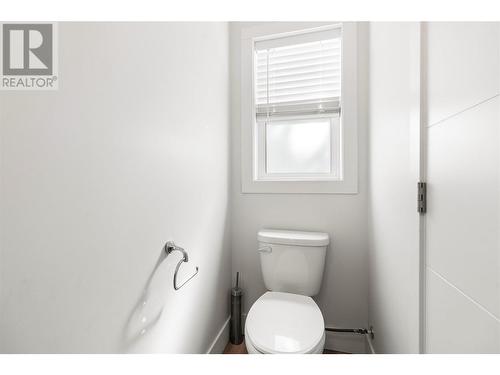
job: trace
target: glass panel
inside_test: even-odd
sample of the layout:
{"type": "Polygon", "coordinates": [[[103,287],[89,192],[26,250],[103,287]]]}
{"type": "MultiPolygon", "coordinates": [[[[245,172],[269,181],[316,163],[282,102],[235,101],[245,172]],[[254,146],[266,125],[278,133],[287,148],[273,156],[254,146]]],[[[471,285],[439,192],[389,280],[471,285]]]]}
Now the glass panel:
{"type": "Polygon", "coordinates": [[[269,174],[282,174],[286,173],[297,174],[330,173],[331,169],[331,133],[330,118],[324,119],[316,119],[296,121],[281,121],[271,122],[266,124],[266,172],[269,174]]]}

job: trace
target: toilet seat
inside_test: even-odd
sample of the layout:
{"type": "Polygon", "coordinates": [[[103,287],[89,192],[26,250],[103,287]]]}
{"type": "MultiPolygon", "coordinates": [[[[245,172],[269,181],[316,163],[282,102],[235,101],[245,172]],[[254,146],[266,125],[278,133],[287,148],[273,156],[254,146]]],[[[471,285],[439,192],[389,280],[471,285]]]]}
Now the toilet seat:
{"type": "MultiPolygon", "coordinates": [[[[257,350],[251,341],[248,337],[247,333],[245,333],[245,346],[247,350],[248,354],[290,354],[288,353],[283,353],[279,352],[273,353],[267,353],[257,350]]],[[[322,354],[324,350],[325,339],[326,335],[324,334],[321,340],[318,344],[312,351],[304,353],[298,353],[301,354],[322,354]]]]}
{"type": "Polygon", "coordinates": [[[291,293],[273,292],[267,292],[254,303],[247,316],[245,327],[247,346],[248,352],[267,353],[287,353],[291,354],[308,353],[322,353],[325,339],[324,328],[324,321],[320,309],[310,297],[291,293]]]}

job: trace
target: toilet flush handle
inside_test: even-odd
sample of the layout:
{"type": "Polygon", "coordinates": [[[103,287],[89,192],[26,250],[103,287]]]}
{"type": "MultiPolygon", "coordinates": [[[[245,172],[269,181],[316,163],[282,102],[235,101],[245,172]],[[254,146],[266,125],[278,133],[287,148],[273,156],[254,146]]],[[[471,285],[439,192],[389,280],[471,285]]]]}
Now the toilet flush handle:
{"type": "Polygon", "coordinates": [[[261,247],[257,250],[261,253],[271,253],[272,251],[272,250],[271,246],[265,246],[261,247]]]}

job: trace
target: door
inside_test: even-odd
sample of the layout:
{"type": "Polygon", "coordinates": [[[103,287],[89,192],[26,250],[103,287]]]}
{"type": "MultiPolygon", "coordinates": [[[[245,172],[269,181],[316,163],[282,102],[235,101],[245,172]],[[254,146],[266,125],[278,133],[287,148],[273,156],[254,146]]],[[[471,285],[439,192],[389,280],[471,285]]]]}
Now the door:
{"type": "Polygon", "coordinates": [[[422,26],[422,83],[424,118],[427,148],[426,157],[427,203],[422,274],[424,278],[423,291],[423,351],[429,353],[500,353],[499,222],[500,173],[499,152],[499,81],[499,24],[484,23],[429,23],[422,26]]]}

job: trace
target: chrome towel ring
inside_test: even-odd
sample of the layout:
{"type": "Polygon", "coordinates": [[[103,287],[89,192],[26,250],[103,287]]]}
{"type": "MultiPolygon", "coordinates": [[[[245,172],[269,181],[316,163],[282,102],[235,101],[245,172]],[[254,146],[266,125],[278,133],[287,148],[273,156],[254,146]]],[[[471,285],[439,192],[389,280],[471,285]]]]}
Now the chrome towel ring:
{"type": "Polygon", "coordinates": [[[174,290],[178,290],[197,275],[199,269],[196,265],[196,272],[192,275],[180,285],[178,285],[177,280],[177,276],[179,269],[183,262],[188,262],[189,258],[187,252],[183,248],[178,246],[172,241],[168,241],[164,246],[164,250],[167,256],[174,251],[180,251],[183,255],[182,259],[178,263],[175,269],[173,283],[174,290]]]}

